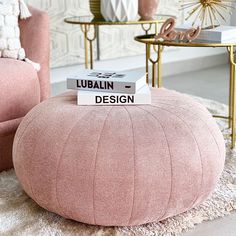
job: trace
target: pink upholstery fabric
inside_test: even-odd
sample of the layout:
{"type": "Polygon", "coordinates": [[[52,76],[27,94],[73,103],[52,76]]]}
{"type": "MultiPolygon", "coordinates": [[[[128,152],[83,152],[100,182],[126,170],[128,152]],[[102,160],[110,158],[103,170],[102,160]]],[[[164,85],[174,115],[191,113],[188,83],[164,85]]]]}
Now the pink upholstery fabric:
{"type": "Polygon", "coordinates": [[[76,105],[76,95],[72,92],[58,97],[52,98],[34,108],[25,118],[18,129],[14,143],[14,164],[17,175],[27,193],[42,207],[59,214],[67,218],[86,223],[109,226],[117,226],[137,225],[164,219],[183,212],[199,204],[206,199],[213,190],[223,170],[225,158],[225,146],[223,137],[215,121],[206,109],[189,97],[175,92],[162,89],[156,89],[152,91],[153,105],[139,106],[102,107],[86,106],[80,107],[76,105]]]}
{"type": "Polygon", "coordinates": [[[22,45],[26,52],[26,56],[31,60],[35,61],[41,65],[41,69],[38,74],[40,84],[41,92],[41,101],[45,100],[45,99],[49,98],[50,94],[49,66],[50,47],[49,26],[49,18],[47,13],[31,7],[29,9],[32,15],[29,19],[20,21],[21,39],[22,45]]]}
{"type": "Polygon", "coordinates": [[[12,156],[12,150],[13,142],[16,130],[20,123],[22,119],[23,118],[18,118],[20,119],[16,119],[3,122],[0,122],[0,173],[2,170],[6,170],[13,167],[12,156]]]}
{"type": "Polygon", "coordinates": [[[21,33],[23,45],[27,50],[27,57],[40,63],[42,68],[39,74],[34,70],[32,66],[24,62],[10,59],[0,59],[0,171],[5,170],[12,167],[12,144],[16,130],[22,119],[27,113],[31,109],[42,100],[48,98],[50,93],[49,78],[49,67],[48,58],[49,52],[48,43],[49,39],[48,34],[48,19],[46,15],[40,11],[30,8],[33,15],[31,19],[21,23],[21,33]],[[33,22],[35,23],[34,27],[32,27],[33,22]],[[32,28],[37,30],[32,30],[32,28]]]}
{"type": "Polygon", "coordinates": [[[0,91],[0,122],[11,120],[22,117],[31,109],[40,102],[40,93],[39,82],[37,74],[35,70],[31,65],[21,61],[10,59],[0,59],[0,68],[4,68],[1,70],[0,81],[1,88],[0,91]]]}

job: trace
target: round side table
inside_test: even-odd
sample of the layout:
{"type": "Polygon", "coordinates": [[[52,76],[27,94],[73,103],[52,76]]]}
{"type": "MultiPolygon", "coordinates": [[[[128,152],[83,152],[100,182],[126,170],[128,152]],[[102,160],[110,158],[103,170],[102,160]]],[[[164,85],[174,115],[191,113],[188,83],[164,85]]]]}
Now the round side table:
{"type": "MultiPolygon", "coordinates": [[[[93,50],[93,43],[97,38],[97,45],[98,59],[100,59],[99,38],[99,26],[114,26],[141,25],[141,26],[147,36],[150,31],[153,25],[155,26],[155,33],[159,32],[158,31],[158,27],[160,23],[164,23],[169,17],[175,18],[174,16],[168,15],[156,15],[153,20],[141,20],[125,22],[113,22],[105,21],[105,19],[99,19],[95,18],[92,16],[77,16],[66,18],[64,21],[69,24],[78,25],[80,26],[82,31],[84,35],[85,55],[85,68],[89,69],[93,69],[94,65],[93,50]]],[[[148,74],[148,58],[146,58],[146,68],[148,74]]],[[[147,53],[148,48],[146,46],[146,55],[147,53]]]]}
{"type": "Polygon", "coordinates": [[[235,146],[236,140],[236,80],[236,70],[235,51],[234,49],[236,45],[236,38],[227,42],[221,43],[217,42],[205,41],[196,40],[192,42],[174,41],[160,41],[155,39],[155,34],[149,35],[143,35],[135,37],[135,40],[146,45],[147,48],[146,53],[147,63],[151,62],[152,66],[152,87],[162,87],[162,53],[165,46],[170,47],[196,47],[209,48],[207,47],[216,48],[221,47],[226,49],[229,55],[230,72],[229,99],[229,114],[227,117],[223,116],[215,116],[213,117],[227,119],[229,120],[229,127],[232,128],[231,137],[232,135],[232,148],[236,147],[235,146]],[[158,54],[156,59],[151,58],[151,48],[153,45],[154,51],[158,54]]]}

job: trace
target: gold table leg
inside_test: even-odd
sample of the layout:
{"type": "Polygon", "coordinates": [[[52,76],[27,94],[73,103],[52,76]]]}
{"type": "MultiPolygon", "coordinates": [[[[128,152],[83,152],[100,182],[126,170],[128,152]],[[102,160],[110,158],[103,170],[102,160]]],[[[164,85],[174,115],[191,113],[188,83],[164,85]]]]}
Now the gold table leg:
{"type": "MultiPolygon", "coordinates": [[[[233,93],[233,89],[234,75],[234,66],[229,59],[230,65],[230,76],[229,91],[229,128],[232,128],[232,107],[233,101],[232,102],[233,95],[232,97],[233,93]]],[[[230,54],[229,55],[230,57],[230,54]]]]}
{"type": "Polygon", "coordinates": [[[159,31],[159,22],[156,22],[155,25],[155,35],[158,35],[159,31]]]}
{"type": "Polygon", "coordinates": [[[148,44],[149,53],[148,54],[148,59],[152,64],[152,87],[158,87],[158,88],[162,87],[162,53],[164,49],[164,47],[159,45],[158,48],[158,50],[154,44],[153,48],[154,46],[154,50],[157,54],[157,59],[152,59],[151,56],[151,45],[148,44]],[[158,72],[157,69],[157,65],[158,67],[158,72]]]}
{"type": "Polygon", "coordinates": [[[236,71],[235,73],[236,68],[234,64],[233,73],[233,81],[232,88],[233,86],[232,93],[232,103],[231,107],[232,111],[232,119],[231,117],[232,123],[232,143],[231,147],[234,148],[235,146],[235,140],[236,142],[235,135],[236,135],[235,130],[236,132],[235,127],[236,129],[235,125],[236,125],[235,123],[236,119],[235,114],[236,116],[236,99],[235,82],[235,77],[236,71]]]}
{"type": "Polygon", "coordinates": [[[146,82],[149,86],[149,60],[151,56],[151,45],[150,44],[146,44],[146,82]]]}
{"type": "Polygon", "coordinates": [[[151,59],[151,52],[149,52],[149,60],[152,64],[153,69],[152,70],[152,86],[155,87],[161,88],[162,86],[162,53],[164,49],[164,46],[158,45],[159,46],[154,45],[153,47],[155,52],[157,53],[157,59],[155,60],[151,59]],[[157,68],[158,66],[158,70],[157,72],[157,68]]]}
{"type": "Polygon", "coordinates": [[[81,25],[81,31],[82,31],[84,35],[84,39],[85,55],[85,68],[88,69],[93,69],[94,65],[93,52],[93,41],[97,38],[98,26],[94,26],[93,34],[92,36],[88,35],[91,33],[90,30],[90,25],[81,25]]]}
{"type": "MultiPolygon", "coordinates": [[[[152,63],[152,87],[157,87],[157,82],[156,84],[157,78],[157,70],[158,56],[155,60],[151,58],[151,52],[150,52],[151,50],[149,50],[148,60],[152,63]]],[[[150,45],[149,44],[149,49],[150,49],[150,45]]]]}
{"type": "MultiPolygon", "coordinates": [[[[146,44],[146,83],[149,84],[149,59],[148,55],[150,52],[150,46],[149,48],[148,44],[146,44]]],[[[143,30],[145,33],[145,35],[148,35],[150,30],[151,30],[152,24],[151,22],[150,25],[149,23],[147,28],[145,28],[145,25],[147,24],[141,24],[141,26],[143,30]]]]}
{"type": "Polygon", "coordinates": [[[231,135],[231,146],[232,150],[235,146],[236,138],[236,88],[236,65],[234,55],[234,46],[230,46],[228,49],[230,58],[230,87],[229,106],[229,115],[230,125],[232,130],[231,135]]]}
{"type": "Polygon", "coordinates": [[[152,61],[152,87],[155,88],[156,86],[157,72],[157,61],[152,61]]]}
{"type": "Polygon", "coordinates": [[[146,83],[149,84],[149,63],[148,56],[150,52],[150,45],[149,48],[147,44],[146,47],[146,83]]]}
{"type": "Polygon", "coordinates": [[[162,46],[158,45],[158,88],[161,88],[163,84],[162,81],[162,52],[164,48],[162,46]]]}

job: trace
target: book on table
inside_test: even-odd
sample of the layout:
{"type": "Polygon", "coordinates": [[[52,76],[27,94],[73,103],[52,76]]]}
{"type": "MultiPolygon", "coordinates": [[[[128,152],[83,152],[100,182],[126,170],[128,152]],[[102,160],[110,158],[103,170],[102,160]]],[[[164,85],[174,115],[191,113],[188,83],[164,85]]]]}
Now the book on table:
{"type": "Polygon", "coordinates": [[[95,92],[87,91],[83,91],[81,90],[77,92],[77,101],[78,105],[138,105],[151,104],[151,93],[150,89],[148,85],[145,85],[138,91],[134,94],[114,93],[95,92]]]}
{"type": "MultiPolygon", "coordinates": [[[[197,39],[198,40],[208,41],[224,43],[225,42],[232,42],[233,40],[236,41],[236,27],[234,26],[218,26],[214,28],[209,28],[203,29],[197,39]]],[[[183,25],[179,26],[175,29],[178,31],[185,30],[191,28],[192,26],[188,24],[183,25]]]]}
{"type": "Polygon", "coordinates": [[[77,101],[78,105],[102,105],[100,106],[109,105],[136,105],[151,104],[151,92],[149,87],[146,83],[146,77],[145,73],[141,72],[134,71],[128,72],[121,72],[93,70],[83,70],[76,73],[78,74],[67,79],[67,88],[70,89],[77,90],[77,101]]]}
{"type": "Polygon", "coordinates": [[[75,75],[67,79],[67,88],[69,89],[80,90],[91,91],[104,92],[115,93],[134,94],[141,88],[146,84],[146,77],[144,73],[135,71],[125,72],[104,71],[96,70],[81,70],[75,75]]]}

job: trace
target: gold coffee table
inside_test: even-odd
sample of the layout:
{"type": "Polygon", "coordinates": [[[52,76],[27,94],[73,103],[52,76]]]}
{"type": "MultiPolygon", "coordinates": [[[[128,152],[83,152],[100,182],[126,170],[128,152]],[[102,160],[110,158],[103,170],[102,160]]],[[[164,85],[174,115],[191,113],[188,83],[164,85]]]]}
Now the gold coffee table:
{"type": "MultiPolygon", "coordinates": [[[[236,47],[236,37],[234,41],[219,43],[207,41],[202,41],[196,40],[192,42],[167,41],[159,41],[155,40],[155,34],[149,35],[138,36],[134,39],[137,41],[146,44],[147,49],[146,51],[146,55],[148,62],[150,61],[152,65],[152,87],[162,87],[162,53],[165,46],[170,47],[200,47],[204,48],[209,47],[215,48],[219,47],[226,48],[229,55],[230,72],[229,97],[229,114],[227,117],[223,116],[213,116],[217,118],[221,118],[229,120],[229,126],[232,130],[231,135],[232,140],[231,143],[231,147],[234,148],[236,141],[236,69],[235,52],[234,48],[236,47]],[[152,60],[151,56],[151,49],[152,45],[157,54],[157,58],[152,60]]],[[[150,65],[148,63],[146,66],[150,65]]],[[[147,78],[147,82],[149,81],[147,78]]],[[[148,79],[148,74],[147,77],[148,79]]]]}
{"type": "MultiPolygon", "coordinates": [[[[93,52],[93,43],[97,38],[98,58],[99,60],[100,58],[99,41],[99,26],[107,26],[128,25],[141,25],[141,26],[144,31],[146,35],[150,32],[152,25],[155,25],[155,31],[157,34],[158,30],[159,23],[164,23],[167,19],[171,17],[173,18],[173,16],[167,15],[156,15],[154,19],[152,20],[141,20],[126,22],[112,22],[106,21],[103,19],[99,19],[95,18],[92,16],[77,16],[66,18],[64,21],[69,24],[78,25],[80,26],[82,31],[84,35],[85,55],[85,68],[93,69],[94,65],[93,52]]],[[[148,63],[148,59],[146,59],[146,63],[148,63]]]]}

